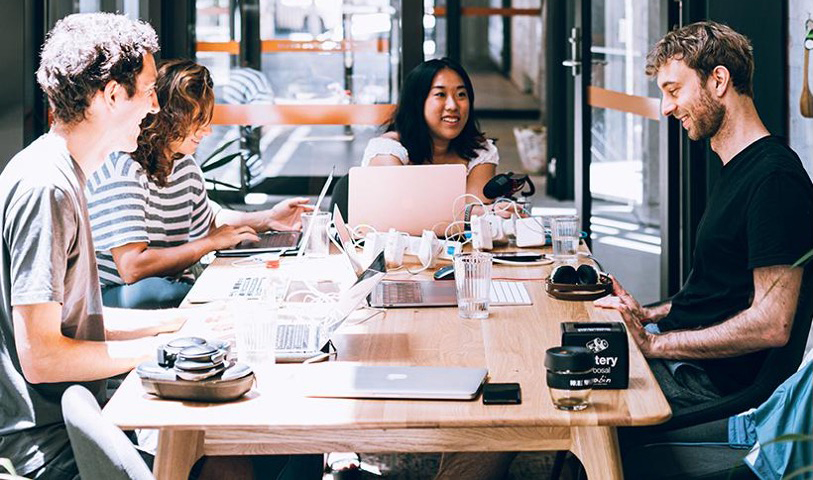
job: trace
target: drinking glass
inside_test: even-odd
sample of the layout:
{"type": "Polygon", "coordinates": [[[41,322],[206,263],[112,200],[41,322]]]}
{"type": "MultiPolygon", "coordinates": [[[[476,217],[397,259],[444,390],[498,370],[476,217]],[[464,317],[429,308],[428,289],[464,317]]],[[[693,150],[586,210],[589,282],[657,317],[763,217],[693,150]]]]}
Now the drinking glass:
{"type": "Polygon", "coordinates": [[[229,302],[228,307],[233,316],[236,338],[236,347],[238,360],[256,369],[265,365],[275,363],[275,354],[277,339],[277,324],[278,310],[276,301],[268,299],[264,300],[240,300],[229,302]]]}
{"type": "Polygon", "coordinates": [[[454,260],[454,267],[458,308],[458,313],[461,318],[483,319],[488,317],[489,311],[492,263],[492,254],[479,252],[456,254],[454,260]]]}
{"type": "Polygon", "coordinates": [[[575,262],[577,258],[577,253],[579,244],[580,228],[579,217],[576,215],[554,216],[550,221],[553,252],[553,260],[561,262],[575,262]]]}
{"type": "Polygon", "coordinates": [[[331,217],[330,212],[311,212],[301,214],[302,222],[302,229],[303,235],[309,236],[309,238],[303,238],[303,247],[305,250],[305,254],[311,257],[324,257],[328,255],[329,251],[329,244],[328,227],[331,217]]]}

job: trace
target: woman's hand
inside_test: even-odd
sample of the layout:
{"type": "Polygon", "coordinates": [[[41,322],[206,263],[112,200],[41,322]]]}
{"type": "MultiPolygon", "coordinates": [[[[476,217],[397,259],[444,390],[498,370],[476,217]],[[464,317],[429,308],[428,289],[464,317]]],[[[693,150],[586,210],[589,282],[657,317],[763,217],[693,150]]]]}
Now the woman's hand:
{"type": "Polygon", "coordinates": [[[295,197],[278,203],[272,208],[266,211],[267,215],[265,225],[267,230],[289,231],[300,230],[302,225],[301,218],[302,213],[313,211],[313,206],[307,204],[310,199],[303,197],[295,197]]]}
{"type": "Polygon", "coordinates": [[[259,241],[259,238],[251,227],[247,226],[242,226],[236,227],[229,225],[223,225],[219,227],[211,229],[206,238],[211,242],[211,248],[209,251],[225,249],[232,247],[245,240],[254,242],[259,241]]]}

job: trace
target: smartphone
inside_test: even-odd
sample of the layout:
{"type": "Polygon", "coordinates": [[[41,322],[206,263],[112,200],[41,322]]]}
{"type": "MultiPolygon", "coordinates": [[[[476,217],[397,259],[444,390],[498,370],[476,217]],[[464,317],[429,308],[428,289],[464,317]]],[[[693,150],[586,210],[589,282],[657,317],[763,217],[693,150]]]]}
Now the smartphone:
{"type": "Polygon", "coordinates": [[[484,404],[489,405],[521,404],[521,389],[519,383],[487,383],[483,385],[483,393],[482,398],[484,404]]]}
{"type": "Polygon", "coordinates": [[[518,252],[498,252],[493,254],[493,258],[498,260],[502,260],[514,262],[535,262],[539,261],[543,258],[543,254],[539,253],[516,251],[518,252]]]}

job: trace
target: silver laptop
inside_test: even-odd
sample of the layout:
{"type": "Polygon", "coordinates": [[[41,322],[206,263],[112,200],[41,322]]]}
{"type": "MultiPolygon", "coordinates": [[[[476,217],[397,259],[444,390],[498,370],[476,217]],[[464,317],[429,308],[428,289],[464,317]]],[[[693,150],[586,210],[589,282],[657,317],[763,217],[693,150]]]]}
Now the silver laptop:
{"type": "MultiPolygon", "coordinates": [[[[455,282],[446,280],[442,281],[389,281],[385,280],[378,284],[371,295],[370,306],[387,308],[400,307],[441,307],[457,305],[455,282]]],[[[494,306],[525,305],[532,305],[532,300],[524,284],[520,282],[491,281],[490,304],[494,306]]],[[[333,211],[333,222],[343,251],[357,276],[365,270],[353,244],[350,231],[337,207],[333,211]]]]}
{"type": "MultiPolygon", "coordinates": [[[[252,255],[260,253],[291,251],[299,249],[302,238],[302,232],[296,231],[270,231],[258,234],[259,240],[256,242],[244,241],[231,248],[220,250],[216,252],[216,256],[231,257],[239,257],[252,255]]],[[[317,212],[323,200],[332,181],[335,168],[334,166],[321,190],[314,208],[317,212]]]]}
{"type": "MultiPolygon", "coordinates": [[[[381,281],[371,295],[370,306],[380,308],[413,307],[436,307],[457,306],[455,282],[446,280],[430,280],[428,281],[381,281]]],[[[522,282],[491,281],[490,306],[532,305],[532,301],[526,288],[522,282]]]]}
{"type": "Polygon", "coordinates": [[[300,362],[324,353],[328,353],[330,336],[347,320],[366,299],[385,274],[376,268],[384,265],[383,253],[370,267],[361,274],[353,285],[340,295],[339,299],[335,304],[301,303],[287,303],[279,310],[277,329],[276,361],[282,363],[300,362]]]}
{"type": "Polygon", "coordinates": [[[349,398],[464,400],[470,400],[475,398],[488,373],[487,369],[480,368],[414,366],[373,366],[336,363],[337,364],[311,366],[301,379],[307,396],[314,397],[349,398]]]}

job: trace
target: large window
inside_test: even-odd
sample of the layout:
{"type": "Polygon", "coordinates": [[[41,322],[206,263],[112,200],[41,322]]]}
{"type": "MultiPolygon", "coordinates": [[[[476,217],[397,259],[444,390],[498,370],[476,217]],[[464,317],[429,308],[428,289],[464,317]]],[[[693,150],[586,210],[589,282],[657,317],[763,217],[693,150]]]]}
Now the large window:
{"type": "Polygon", "coordinates": [[[197,0],[197,60],[212,69],[218,104],[228,105],[233,118],[242,116],[256,118],[254,112],[271,119],[269,125],[219,125],[199,149],[199,162],[214,154],[225,156],[244,151],[242,158],[207,173],[220,188],[239,187],[244,193],[250,190],[272,193],[291,193],[301,185],[305,193],[320,187],[324,176],[335,166],[337,174],[344,174],[354,165],[359,165],[364,148],[385,117],[355,125],[355,110],[346,108],[344,117],[326,115],[322,120],[317,113],[332,105],[385,105],[397,102],[400,34],[398,7],[389,0],[197,0]],[[316,119],[311,125],[292,112],[316,119]],[[281,179],[288,179],[283,192],[281,179]]]}

